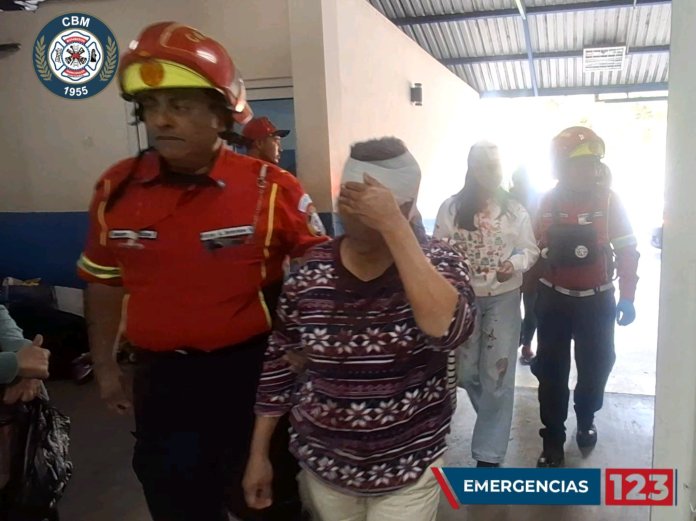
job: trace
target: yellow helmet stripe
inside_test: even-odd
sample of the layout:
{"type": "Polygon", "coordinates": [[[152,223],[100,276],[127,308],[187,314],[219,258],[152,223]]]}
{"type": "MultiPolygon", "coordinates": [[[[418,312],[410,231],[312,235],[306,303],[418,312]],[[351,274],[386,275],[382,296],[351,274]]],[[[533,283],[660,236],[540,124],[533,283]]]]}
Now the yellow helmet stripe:
{"type": "Polygon", "coordinates": [[[585,156],[595,156],[600,158],[604,156],[604,149],[599,143],[593,142],[586,142],[576,147],[568,157],[573,158],[585,156]]]}
{"type": "Polygon", "coordinates": [[[122,73],[120,79],[121,88],[124,94],[133,95],[139,92],[154,89],[179,88],[210,88],[218,90],[209,80],[191,69],[174,62],[162,60],[149,60],[129,65],[122,73]]]}

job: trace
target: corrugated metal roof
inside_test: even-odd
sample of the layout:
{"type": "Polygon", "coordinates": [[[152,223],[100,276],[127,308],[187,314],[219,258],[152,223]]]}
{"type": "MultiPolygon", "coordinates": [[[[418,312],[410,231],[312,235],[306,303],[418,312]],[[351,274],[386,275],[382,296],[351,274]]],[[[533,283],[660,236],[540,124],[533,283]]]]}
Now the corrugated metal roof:
{"type": "MultiPolygon", "coordinates": [[[[597,0],[598,9],[571,10],[542,14],[531,14],[527,16],[533,53],[566,53],[559,57],[536,57],[534,64],[539,89],[595,90],[599,87],[629,86],[634,90],[668,82],[669,54],[663,51],[670,41],[671,19],[671,4],[658,1],[635,7],[608,7],[614,0],[597,0]],[[581,54],[584,47],[627,45],[629,52],[622,71],[584,73],[581,54]]],[[[509,9],[516,9],[515,0],[368,0],[389,19],[403,19],[399,23],[404,32],[440,61],[462,58],[481,58],[472,63],[449,65],[452,70],[479,92],[504,91],[525,91],[533,88],[525,41],[524,24],[522,16],[510,16],[509,9]],[[476,12],[487,17],[447,20],[428,20],[424,23],[410,19],[442,15],[454,15],[476,12]],[[502,61],[498,56],[516,58],[502,61]]],[[[524,0],[527,8],[551,8],[555,6],[578,4],[579,0],[524,0]]]]}
{"type": "Polygon", "coordinates": [[[394,18],[472,12],[515,8],[515,4],[514,0],[370,0],[372,4],[390,18],[394,18]]]}

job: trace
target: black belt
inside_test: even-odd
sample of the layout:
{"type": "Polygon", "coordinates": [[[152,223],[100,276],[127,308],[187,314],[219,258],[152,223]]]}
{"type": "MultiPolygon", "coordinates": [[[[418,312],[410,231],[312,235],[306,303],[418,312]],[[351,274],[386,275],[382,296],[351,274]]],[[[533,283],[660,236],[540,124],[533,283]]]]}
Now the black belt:
{"type": "Polygon", "coordinates": [[[240,343],[225,346],[209,351],[188,347],[183,347],[172,350],[164,351],[156,351],[138,346],[132,346],[132,347],[138,358],[155,358],[185,356],[198,357],[207,356],[212,357],[216,356],[242,352],[258,348],[261,346],[266,347],[270,333],[263,333],[265,334],[257,335],[240,343]]]}

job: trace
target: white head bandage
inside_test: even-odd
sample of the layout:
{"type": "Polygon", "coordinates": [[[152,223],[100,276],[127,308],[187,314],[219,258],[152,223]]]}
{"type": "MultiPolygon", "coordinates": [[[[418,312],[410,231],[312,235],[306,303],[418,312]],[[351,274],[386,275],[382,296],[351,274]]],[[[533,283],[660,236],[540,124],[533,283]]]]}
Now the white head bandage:
{"type": "Polygon", "coordinates": [[[410,218],[416,211],[415,203],[417,199],[421,177],[421,172],[418,163],[409,151],[399,156],[390,159],[367,162],[349,158],[345,164],[341,180],[341,185],[350,182],[364,183],[364,174],[368,174],[389,189],[394,195],[397,202],[400,206],[409,202],[413,202],[410,218]]]}

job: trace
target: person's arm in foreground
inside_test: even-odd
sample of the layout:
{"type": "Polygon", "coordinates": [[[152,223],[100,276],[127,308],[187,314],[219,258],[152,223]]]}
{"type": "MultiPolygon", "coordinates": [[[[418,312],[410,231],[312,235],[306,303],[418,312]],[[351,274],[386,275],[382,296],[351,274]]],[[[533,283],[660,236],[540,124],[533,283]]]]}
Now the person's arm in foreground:
{"type": "Polygon", "coordinates": [[[43,339],[40,334],[32,341],[24,338],[22,330],[17,325],[4,306],[0,306],[0,384],[7,384],[13,382],[17,377],[46,379],[48,375],[48,363],[50,352],[41,347],[43,339]]]}
{"type": "Polygon", "coordinates": [[[270,447],[270,442],[281,416],[261,416],[257,415],[254,430],[249,457],[243,481],[246,503],[250,508],[261,509],[270,507],[273,501],[272,490],[273,468],[269,457],[270,447]]]}
{"type": "Polygon", "coordinates": [[[86,246],[77,264],[79,276],[88,283],[85,293],[85,310],[91,354],[95,373],[101,396],[106,401],[108,408],[122,415],[131,410],[131,402],[126,397],[121,380],[122,375],[115,356],[115,347],[121,321],[121,312],[125,293],[119,264],[113,253],[108,247],[107,236],[102,209],[107,198],[109,184],[100,181],[97,185],[90,207],[90,219],[86,246]]]}
{"type": "Polygon", "coordinates": [[[23,333],[9,314],[8,310],[4,306],[0,306],[0,385],[12,384],[7,387],[3,395],[3,403],[10,405],[20,401],[28,402],[37,397],[41,388],[40,379],[46,379],[49,375],[49,362],[50,352],[42,347],[43,337],[39,335],[32,341],[24,338],[23,333]],[[19,380],[15,381],[19,376],[19,380]]]}
{"type": "Polygon", "coordinates": [[[90,348],[94,369],[102,399],[105,400],[109,409],[120,414],[125,414],[131,410],[132,404],[125,392],[122,380],[123,375],[116,359],[116,343],[121,322],[121,312],[125,293],[123,287],[94,283],[89,283],[85,293],[85,314],[87,322],[90,348]]]}
{"type": "Polygon", "coordinates": [[[634,302],[638,279],[637,271],[640,255],[637,249],[637,240],[633,232],[626,210],[617,196],[612,192],[610,196],[609,216],[609,232],[611,244],[616,256],[616,269],[619,282],[619,289],[620,297],[617,306],[617,323],[621,326],[628,326],[636,319],[636,313],[634,302]]]}
{"type": "Polygon", "coordinates": [[[286,281],[283,292],[279,300],[275,327],[265,354],[263,368],[257,393],[255,426],[250,449],[250,454],[243,481],[246,501],[249,507],[257,509],[268,508],[272,503],[272,487],[273,470],[269,457],[270,442],[280,417],[289,412],[291,405],[291,396],[295,381],[296,375],[286,355],[300,348],[301,339],[297,326],[298,315],[295,290],[298,277],[302,277],[302,270],[286,281]]]}

